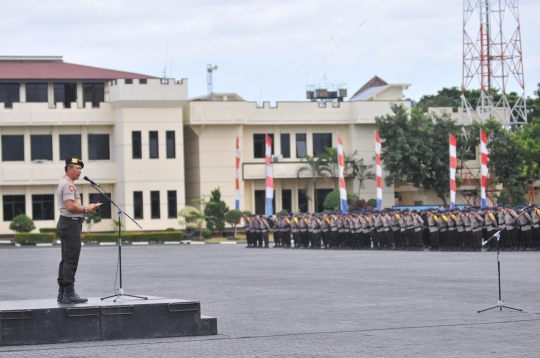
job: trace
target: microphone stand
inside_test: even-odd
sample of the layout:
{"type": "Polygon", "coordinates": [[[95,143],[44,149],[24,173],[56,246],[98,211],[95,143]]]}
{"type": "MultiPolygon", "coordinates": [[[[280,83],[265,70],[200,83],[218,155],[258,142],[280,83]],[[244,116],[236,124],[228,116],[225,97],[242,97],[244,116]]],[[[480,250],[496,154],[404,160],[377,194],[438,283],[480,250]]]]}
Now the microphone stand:
{"type": "Polygon", "coordinates": [[[122,257],[121,224],[122,213],[141,229],[143,228],[121,208],[107,195],[97,183],[91,182],[91,186],[103,196],[108,199],[109,202],[117,208],[118,218],[118,254],[119,276],[119,286],[116,290],[116,294],[109,296],[100,298],[103,300],[115,297],[114,302],[123,296],[131,297],[136,298],[147,300],[147,297],[131,295],[125,294],[123,289],[122,274],[122,257]]]}
{"type": "Polygon", "coordinates": [[[495,238],[497,239],[497,255],[498,277],[498,284],[499,298],[496,306],[490,307],[486,309],[478,311],[476,312],[481,313],[490,310],[499,308],[502,312],[503,308],[510,310],[522,312],[522,309],[513,308],[505,305],[502,299],[501,288],[501,280],[500,257],[500,233],[505,230],[511,225],[519,219],[525,213],[526,209],[524,209],[518,216],[514,218],[515,219],[503,228],[496,232],[493,236],[483,243],[483,247],[490,241],[495,238]]]}

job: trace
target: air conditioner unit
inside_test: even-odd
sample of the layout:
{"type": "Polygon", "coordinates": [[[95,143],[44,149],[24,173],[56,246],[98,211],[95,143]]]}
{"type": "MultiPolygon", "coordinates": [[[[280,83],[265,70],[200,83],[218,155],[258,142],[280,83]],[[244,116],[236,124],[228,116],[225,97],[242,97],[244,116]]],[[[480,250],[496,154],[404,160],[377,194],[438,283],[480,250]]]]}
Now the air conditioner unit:
{"type": "Polygon", "coordinates": [[[283,155],[272,155],[271,158],[271,162],[274,163],[283,161],[283,155]]]}
{"type": "Polygon", "coordinates": [[[36,164],[40,164],[47,163],[47,160],[45,159],[37,159],[33,160],[33,163],[36,164]]]}

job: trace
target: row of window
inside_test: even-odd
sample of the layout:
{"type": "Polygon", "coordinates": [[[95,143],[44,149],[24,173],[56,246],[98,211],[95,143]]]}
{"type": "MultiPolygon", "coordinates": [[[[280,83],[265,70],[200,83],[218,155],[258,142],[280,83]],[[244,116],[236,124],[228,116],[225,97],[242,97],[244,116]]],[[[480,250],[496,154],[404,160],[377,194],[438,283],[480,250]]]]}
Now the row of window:
{"type": "MultiPolygon", "coordinates": [[[[313,133],[313,156],[315,156],[326,153],[326,147],[332,148],[332,133],[313,133]]],[[[265,134],[254,134],[253,136],[254,158],[265,158],[265,134]]],[[[295,133],[296,147],[296,158],[302,158],[308,153],[307,148],[307,135],[304,133],[295,133]]],[[[281,155],[285,158],[291,158],[291,142],[290,133],[280,133],[281,147],[281,155]]],[[[272,143],[271,154],[274,154],[274,134],[268,134],[272,139],[272,143]]]]}
{"type": "MultiPolygon", "coordinates": [[[[24,135],[1,135],[2,147],[2,161],[24,161],[24,135]]],[[[109,134],[88,134],[88,160],[110,160],[110,153],[109,134]]],[[[31,149],[31,160],[53,160],[52,139],[52,135],[30,135],[31,149]]],[[[59,136],[59,159],[62,160],[68,157],[73,156],[81,158],[81,134],[63,134],[59,136]]],[[[134,131],[132,134],[132,155],[133,159],[142,159],[142,140],[140,131],[134,131]]],[[[159,150],[158,131],[149,131],[149,158],[159,158],[159,150]]],[[[166,158],[176,158],[175,145],[175,131],[166,131],[166,158]]]]}
{"type": "MultiPolygon", "coordinates": [[[[151,203],[150,208],[150,215],[151,219],[161,219],[160,204],[160,191],[150,191],[150,199],[151,203]]],[[[134,211],[133,215],[135,219],[144,219],[143,200],[143,191],[134,191],[133,194],[134,211]]],[[[167,205],[168,209],[167,216],[169,218],[177,218],[177,191],[167,191],[167,205]]]]}
{"type": "MultiPolygon", "coordinates": [[[[70,108],[72,102],[77,102],[77,87],[76,83],[67,82],[69,83],[53,83],[53,103],[63,103],[65,108],[70,108]]],[[[93,107],[99,107],[99,103],[104,101],[104,83],[82,83],[83,103],[91,102],[93,107]]],[[[5,108],[12,108],[13,103],[20,102],[20,83],[0,83],[0,102],[4,103],[5,108]]],[[[25,83],[26,102],[48,102],[48,83],[25,83]]]]}
{"type": "MultiPolygon", "coordinates": [[[[2,149],[2,161],[24,161],[25,154],[24,149],[24,135],[1,135],[2,149]]],[[[93,160],[110,160],[110,155],[109,134],[88,134],[88,159],[93,160]]],[[[52,135],[30,135],[31,151],[31,160],[53,160],[52,139],[52,135]]],[[[60,151],[59,152],[59,159],[63,160],[68,157],[73,156],[81,158],[81,134],[64,134],[59,136],[60,151]]]]}
{"type": "MultiPolygon", "coordinates": [[[[142,159],[142,131],[132,131],[132,159],[142,159]]],[[[149,131],[149,158],[154,159],[159,158],[159,144],[158,131],[149,131]]],[[[166,131],[166,158],[176,158],[175,131],[166,131]]]]}
{"type": "MultiPolygon", "coordinates": [[[[54,220],[55,200],[55,195],[44,194],[46,195],[32,195],[32,214],[31,216],[34,221],[47,220],[54,220]]],[[[20,214],[26,214],[26,200],[25,195],[3,195],[3,221],[11,221],[16,216],[20,214]]],[[[105,203],[97,209],[99,216],[103,219],[111,219],[111,206],[107,199],[98,193],[94,194],[89,194],[88,198],[90,203],[102,202],[105,203]]],[[[177,191],[167,191],[168,218],[177,218],[177,191]]],[[[151,191],[151,219],[157,219],[161,218],[160,207],[160,195],[159,191],[151,191]]],[[[134,217],[137,219],[143,219],[143,203],[142,192],[134,192],[134,217]]],[[[110,193],[105,194],[110,197],[110,193]]],[[[81,195],[81,200],[85,196],[81,195]]]]}
{"type": "MultiPolygon", "coordinates": [[[[293,212],[293,207],[292,203],[293,199],[291,189],[281,189],[281,197],[282,205],[281,209],[276,208],[275,203],[275,194],[274,192],[273,207],[275,212],[278,212],[282,210],[286,210],[289,212],[293,212]]],[[[254,194],[255,200],[255,213],[262,215],[265,215],[266,195],[266,190],[255,190],[254,194]]],[[[305,189],[299,189],[297,193],[297,206],[299,212],[308,212],[309,199],[306,193],[305,189]]],[[[320,212],[324,211],[323,205],[326,197],[333,189],[317,189],[316,193],[317,197],[317,206],[315,209],[316,212],[320,212]]]]}

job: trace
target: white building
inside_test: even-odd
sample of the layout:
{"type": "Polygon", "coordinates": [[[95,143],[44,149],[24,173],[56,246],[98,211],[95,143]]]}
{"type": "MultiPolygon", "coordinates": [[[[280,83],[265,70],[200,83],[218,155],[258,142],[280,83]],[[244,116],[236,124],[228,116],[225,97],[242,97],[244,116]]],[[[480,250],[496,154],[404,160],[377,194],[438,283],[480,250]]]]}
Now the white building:
{"type": "MultiPolygon", "coordinates": [[[[164,80],[143,75],[64,63],[61,57],[0,57],[0,124],[1,146],[0,194],[2,198],[0,233],[10,233],[9,226],[11,219],[19,213],[25,213],[33,219],[37,228],[55,227],[59,214],[55,194],[58,182],[64,171],[64,159],[71,155],[80,157],[85,164],[83,174],[100,184],[116,203],[137,220],[145,230],[160,230],[170,227],[177,227],[177,208],[185,205],[184,156],[182,110],[188,97],[187,81],[164,80]]],[[[117,218],[116,209],[112,207],[86,182],[81,179],[76,184],[82,194],[83,203],[100,201],[106,203],[99,209],[104,221],[94,226],[92,230],[112,230],[112,218],[117,218]]],[[[135,225],[127,221],[127,229],[136,229],[135,225]]]]}

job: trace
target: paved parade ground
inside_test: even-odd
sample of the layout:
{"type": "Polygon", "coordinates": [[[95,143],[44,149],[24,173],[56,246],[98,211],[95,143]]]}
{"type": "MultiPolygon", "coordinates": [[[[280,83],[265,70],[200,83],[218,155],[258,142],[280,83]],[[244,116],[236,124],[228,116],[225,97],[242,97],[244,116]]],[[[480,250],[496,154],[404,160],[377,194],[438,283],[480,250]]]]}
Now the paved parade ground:
{"type": "MultiPolygon", "coordinates": [[[[0,347],[0,357],[278,357],[538,357],[540,353],[540,252],[501,252],[503,299],[510,306],[524,309],[524,313],[494,310],[479,314],[477,310],[496,305],[498,296],[496,252],[438,252],[245,249],[243,245],[153,245],[123,247],[124,288],[127,293],[197,300],[201,302],[202,314],[218,318],[218,336],[5,347],[0,347]]],[[[56,271],[61,248],[10,248],[0,248],[0,301],[56,298],[56,271]]],[[[117,247],[83,247],[75,290],[85,297],[99,297],[113,294],[117,247]]]]}

